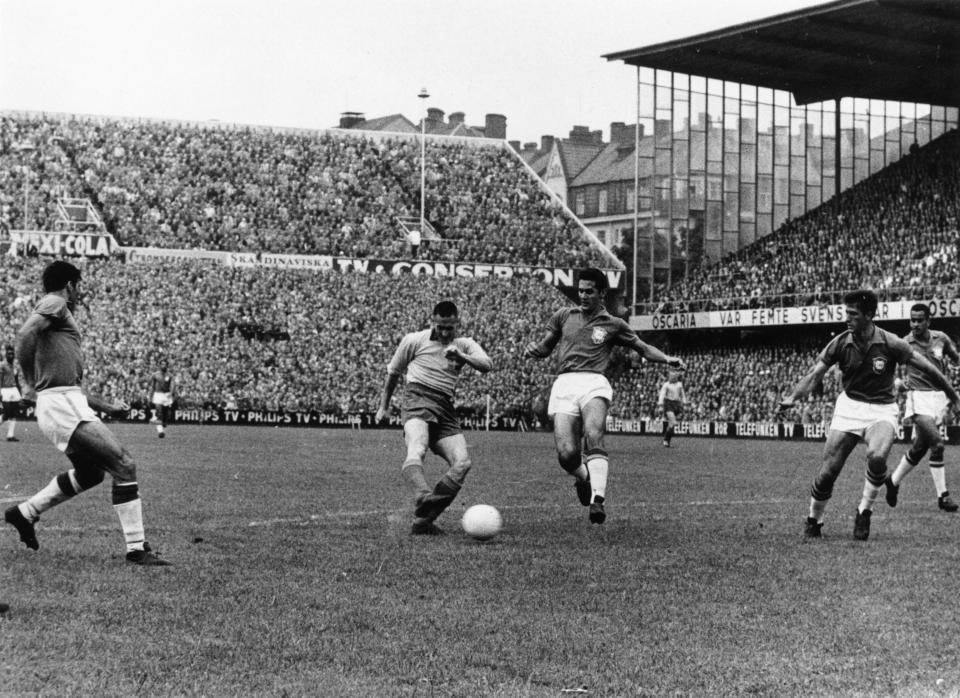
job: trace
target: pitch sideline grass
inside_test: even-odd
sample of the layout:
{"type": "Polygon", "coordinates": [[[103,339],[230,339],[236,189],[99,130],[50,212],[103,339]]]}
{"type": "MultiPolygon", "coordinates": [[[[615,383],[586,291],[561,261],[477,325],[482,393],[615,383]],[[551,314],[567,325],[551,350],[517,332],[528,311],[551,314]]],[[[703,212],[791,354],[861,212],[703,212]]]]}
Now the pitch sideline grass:
{"type": "MultiPolygon", "coordinates": [[[[801,536],[809,481],[819,455],[819,443],[678,439],[668,451],[655,438],[607,437],[612,461],[607,525],[590,526],[553,454],[552,435],[467,433],[475,464],[462,495],[440,522],[451,533],[437,540],[408,537],[408,502],[397,475],[402,454],[399,432],[175,426],[161,442],[149,427],[115,426],[139,461],[148,537],[175,567],[147,571],[123,565],[121,535],[104,486],[46,514],[38,526],[41,551],[24,550],[11,529],[0,534],[0,597],[13,607],[0,622],[0,695],[335,695],[362,696],[593,695],[956,695],[960,690],[954,617],[959,518],[938,512],[925,465],[907,479],[896,511],[877,505],[870,542],[852,540],[852,516],[862,484],[862,450],[855,453],[838,483],[820,542],[806,543],[801,536]],[[478,501],[499,507],[506,529],[495,541],[480,544],[458,533],[458,512],[478,501]]],[[[28,424],[20,444],[0,444],[0,499],[15,500],[44,484],[67,464],[28,424]]],[[[433,479],[442,473],[433,457],[426,468],[433,479]]],[[[947,478],[960,483],[952,461],[947,478]]]]}

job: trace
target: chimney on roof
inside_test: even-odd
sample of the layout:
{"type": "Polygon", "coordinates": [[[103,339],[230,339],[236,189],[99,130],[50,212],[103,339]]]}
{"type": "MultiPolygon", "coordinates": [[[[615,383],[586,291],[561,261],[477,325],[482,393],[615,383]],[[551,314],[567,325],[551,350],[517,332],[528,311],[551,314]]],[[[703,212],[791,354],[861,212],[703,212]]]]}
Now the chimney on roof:
{"type": "Polygon", "coordinates": [[[541,144],[540,149],[544,151],[548,151],[552,150],[555,141],[554,136],[550,135],[541,135],[541,144]]]}
{"type": "Polygon", "coordinates": [[[510,143],[509,144],[515,151],[520,152],[521,150],[521,145],[520,141],[512,140],[508,142],[510,143]]]}
{"type": "Polygon", "coordinates": [[[485,118],[485,123],[484,136],[487,138],[501,139],[502,140],[506,138],[506,116],[499,114],[487,114],[485,118]]]}
{"type": "Polygon", "coordinates": [[[595,145],[603,145],[602,130],[596,130],[591,132],[591,143],[595,145]]]}
{"type": "Polygon", "coordinates": [[[432,107],[427,109],[427,115],[426,119],[428,124],[439,124],[443,123],[444,117],[444,111],[441,109],[432,107]]]}
{"type": "MultiPolygon", "coordinates": [[[[618,156],[622,157],[628,153],[632,152],[635,146],[635,141],[636,125],[632,124],[629,126],[623,125],[618,131],[618,139],[612,142],[616,143],[618,156]]],[[[642,133],[642,125],[641,127],[641,135],[642,133]]]]}
{"type": "Polygon", "coordinates": [[[365,119],[365,114],[358,112],[344,112],[340,114],[339,128],[344,129],[349,129],[354,128],[357,124],[362,123],[365,119]]]}
{"type": "Polygon", "coordinates": [[[465,123],[465,113],[461,111],[457,111],[459,112],[454,112],[449,115],[448,120],[450,125],[457,125],[465,123]]]}
{"type": "Polygon", "coordinates": [[[569,134],[569,140],[576,144],[588,144],[591,138],[588,126],[578,125],[574,125],[569,134]]]}
{"type": "Polygon", "coordinates": [[[613,143],[620,143],[622,139],[625,122],[612,122],[610,125],[610,141],[613,143]]]}
{"type": "Polygon", "coordinates": [[[538,148],[538,144],[535,142],[528,142],[523,144],[523,152],[535,152],[538,148]]]}

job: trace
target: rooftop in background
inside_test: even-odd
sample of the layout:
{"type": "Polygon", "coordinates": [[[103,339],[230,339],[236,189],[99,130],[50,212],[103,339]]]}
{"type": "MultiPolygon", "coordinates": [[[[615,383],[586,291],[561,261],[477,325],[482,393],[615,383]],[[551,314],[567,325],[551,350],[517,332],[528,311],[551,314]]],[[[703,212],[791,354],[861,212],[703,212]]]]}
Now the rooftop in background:
{"type": "Polygon", "coordinates": [[[621,60],[628,64],[788,91],[799,105],[847,97],[889,100],[948,106],[960,106],[960,3],[955,0],[842,0],[730,27],[684,39],[604,55],[610,61],[621,60]]]}

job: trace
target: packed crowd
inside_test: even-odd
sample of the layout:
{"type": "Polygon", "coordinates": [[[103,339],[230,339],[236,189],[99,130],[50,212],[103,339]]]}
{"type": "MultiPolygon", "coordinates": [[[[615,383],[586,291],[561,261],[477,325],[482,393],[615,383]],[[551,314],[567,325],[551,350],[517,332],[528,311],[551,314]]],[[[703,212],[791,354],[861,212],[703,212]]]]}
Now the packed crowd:
{"type": "Polygon", "coordinates": [[[830,202],[789,222],[772,234],[714,265],[697,270],[688,279],[658,290],[658,301],[652,308],[665,312],[838,303],[843,291],[864,287],[874,288],[883,299],[914,298],[950,298],[960,296],[960,255],[958,251],[960,211],[960,132],[954,130],[842,193],[837,202],[830,202]]]}
{"type": "Polygon", "coordinates": [[[612,265],[611,258],[585,238],[577,221],[556,204],[514,152],[498,145],[430,139],[426,152],[425,213],[443,240],[427,240],[415,251],[397,220],[420,215],[420,149],[418,139],[399,135],[377,139],[355,134],[86,118],[64,119],[34,116],[0,118],[0,211],[7,227],[21,227],[24,217],[22,198],[25,177],[36,196],[26,215],[30,225],[49,230],[58,191],[90,198],[99,209],[108,228],[122,245],[394,259],[407,259],[414,253],[431,260],[559,266],[612,265]],[[35,144],[35,150],[24,154],[21,144],[35,144]]]}
{"type": "MultiPolygon", "coordinates": [[[[83,330],[87,370],[84,383],[89,390],[143,406],[148,403],[150,376],[165,359],[178,379],[179,406],[346,413],[375,411],[388,361],[402,334],[426,327],[434,300],[453,299],[461,309],[464,333],[472,335],[490,352],[496,370],[484,376],[467,371],[457,397],[465,415],[485,416],[489,400],[490,414],[532,417],[542,407],[555,371],[553,361],[536,362],[523,357],[522,346],[540,334],[550,313],[570,301],[537,278],[464,279],[268,269],[241,269],[190,261],[143,264],[91,260],[83,264],[86,306],[77,310],[83,330]]],[[[773,421],[779,396],[807,369],[820,346],[808,345],[756,345],[707,349],[670,348],[690,365],[683,378],[690,399],[687,420],[773,421]]],[[[652,417],[664,369],[641,363],[636,356],[622,354],[611,375],[615,393],[612,415],[634,418],[652,417]]],[[[40,296],[37,279],[46,260],[4,256],[0,259],[3,326],[11,329],[3,341],[9,341],[40,296]]],[[[829,378],[820,396],[787,419],[818,422],[836,394],[836,380],[829,378]]]]}

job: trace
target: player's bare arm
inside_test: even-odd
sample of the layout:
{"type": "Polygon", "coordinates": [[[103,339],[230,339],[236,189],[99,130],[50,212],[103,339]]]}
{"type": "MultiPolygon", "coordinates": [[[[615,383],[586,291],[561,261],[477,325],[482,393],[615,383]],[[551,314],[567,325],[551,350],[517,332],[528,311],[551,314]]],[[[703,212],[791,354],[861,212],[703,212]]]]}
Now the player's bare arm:
{"type": "Polygon", "coordinates": [[[388,416],[390,401],[398,383],[400,378],[400,374],[389,372],[385,380],[382,392],[381,403],[375,415],[375,422],[380,423],[388,416]]]}
{"type": "Polygon", "coordinates": [[[662,363],[678,368],[682,368],[686,366],[681,358],[665,354],[661,350],[638,339],[631,347],[644,358],[653,362],[662,363]]]}
{"type": "Polygon", "coordinates": [[[481,354],[473,354],[463,351],[455,345],[451,344],[443,351],[446,358],[455,360],[459,365],[468,365],[482,373],[487,373],[492,369],[493,365],[491,359],[485,353],[481,354]]]}
{"type": "Polygon", "coordinates": [[[524,351],[527,356],[534,358],[546,358],[552,352],[559,340],[559,336],[553,332],[547,332],[540,341],[532,341],[527,344],[524,351]]]}
{"type": "Polygon", "coordinates": [[[793,390],[784,396],[781,400],[779,406],[779,410],[783,411],[794,407],[797,401],[806,397],[821,380],[829,368],[829,366],[821,360],[818,360],[814,366],[808,372],[796,385],[793,390]]]}
{"type": "Polygon", "coordinates": [[[129,404],[121,400],[109,401],[101,397],[85,393],[87,401],[91,408],[97,411],[105,413],[113,417],[119,417],[123,416],[128,412],[130,408],[129,404]]]}
{"type": "Polygon", "coordinates": [[[35,381],[34,366],[37,342],[39,335],[50,327],[51,323],[50,319],[37,313],[33,313],[22,326],[18,332],[16,340],[16,354],[20,364],[25,386],[24,398],[29,401],[35,400],[35,381]]]}

